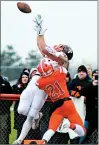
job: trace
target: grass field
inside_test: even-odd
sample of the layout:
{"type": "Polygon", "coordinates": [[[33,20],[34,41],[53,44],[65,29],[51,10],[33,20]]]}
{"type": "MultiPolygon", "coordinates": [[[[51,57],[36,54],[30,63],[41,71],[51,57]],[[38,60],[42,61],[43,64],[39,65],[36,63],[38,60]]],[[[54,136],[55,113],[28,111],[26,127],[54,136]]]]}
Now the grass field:
{"type": "Polygon", "coordinates": [[[17,132],[14,128],[13,130],[14,124],[14,113],[15,112],[11,111],[11,133],[9,137],[9,144],[11,144],[16,140],[16,136],[17,132]]]}

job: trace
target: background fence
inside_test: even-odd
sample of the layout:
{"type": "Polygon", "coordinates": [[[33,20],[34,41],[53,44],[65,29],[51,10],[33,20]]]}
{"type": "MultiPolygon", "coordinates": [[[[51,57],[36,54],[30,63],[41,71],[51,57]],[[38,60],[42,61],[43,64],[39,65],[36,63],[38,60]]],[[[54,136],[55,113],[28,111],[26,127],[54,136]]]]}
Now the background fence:
{"type": "MultiPolygon", "coordinates": [[[[9,115],[10,113],[10,116],[8,115],[9,116],[4,116],[4,114],[5,114],[8,103],[6,103],[11,101],[11,97],[9,97],[10,95],[8,97],[7,96],[5,101],[4,98],[5,97],[1,97],[2,100],[0,102],[2,101],[5,102],[5,108],[2,108],[2,112],[4,113],[0,114],[0,133],[2,133],[2,137],[1,135],[0,138],[1,141],[2,139],[2,143],[0,140],[0,143],[1,144],[6,141],[5,140],[6,134],[9,134],[9,144],[11,144],[16,140],[17,136],[21,130],[22,124],[25,121],[26,117],[21,116],[17,116],[17,114],[15,117],[15,113],[13,109],[12,110],[11,108],[13,108],[13,105],[10,109],[9,115]],[[19,120],[19,117],[21,118],[21,122],[20,120],[18,125],[17,123],[17,127],[16,126],[14,123],[14,119],[19,120]],[[11,124],[11,131],[10,133],[10,128],[8,127],[10,127],[9,123],[10,123],[12,123],[11,124]],[[7,124],[6,119],[10,120],[10,122],[9,121],[8,122],[7,124]],[[18,131],[15,129],[16,128],[18,128],[18,131]],[[11,115],[11,118],[8,117],[10,117],[11,115]]],[[[49,114],[51,102],[50,101],[46,101],[46,102],[43,107],[41,111],[43,114],[43,116],[40,122],[40,125],[37,130],[32,130],[32,128],[26,137],[26,139],[39,139],[37,140],[41,139],[46,130],[47,130],[49,118],[49,114]]],[[[69,138],[69,137],[68,133],[59,133],[57,132],[52,138],[49,142],[51,144],[68,144],[70,143],[69,138]]],[[[98,144],[98,132],[96,129],[88,140],[87,143],[90,144],[98,144]]],[[[12,96],[12,101],[15,100],[17,101],[18,100],[18,96],[17,95],[15,99],[15,97],[13,98],[12,96]]]]}

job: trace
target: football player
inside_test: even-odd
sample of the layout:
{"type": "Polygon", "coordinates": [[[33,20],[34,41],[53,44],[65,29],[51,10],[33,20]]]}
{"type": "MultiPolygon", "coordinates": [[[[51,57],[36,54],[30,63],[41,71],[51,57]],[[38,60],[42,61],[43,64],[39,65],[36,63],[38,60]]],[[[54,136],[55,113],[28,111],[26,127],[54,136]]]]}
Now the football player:
{"type": "MultiPolygon", "coordinates": [[[[36,82],[40,77],[40,75],[38,71],[35,71],[35,75],[32,77],[30,82],[29,83],[27,87],[22,93],[20,97],[20,100],[18,108],[18,113],[24,115],[28,116],[27,117],[26,121],[24,122],[23,127],[21,133],[19,137],[13,144],[21,144],[24,139],[28,133],[31,128],[31,127],[35,130],[38,125],[39,121],[42,116],[42,114],[38,112],[41,110],[41,109],[47,98],[47,94],[42,90],[40,89],[36,86],[36,82]],[[38,122],[37,120],[38,118],[38,122]]],[[[49,57],[52,59],[51,62],[53,64],[53,68],[55,69],[59,66],[57,65],[62,65],[67,68],[69,63],[69,61],[72,57],[73,56],[73,52],[71,48],[65,45],[59,45],[52,48],[48,46],[45,44],[44,35],[45,29],[43,32],[42,25],[42,20],[40,15],[37,15],[34,22],[36,23],[36,25],[35,29],[37,33],[37,43],[38,47],[40,50],[43,56],[48,60],[47,57],[49,57]]]]}
{"type": "Polygon", "coordinates": [[[49,96],[53,103],[51,111],[51,116],[50,118],[48,130],[44,135],[41,141],[41,144],[43,144],[47,143],[50,139],[55,133],[57,130],[57,129],[64,118],[68,119],[69,120],[66,125],[71,129],[76,132],[79,136],[84,136],[85,132],[85,130],[82,119],[81,118],[76,110],[76,109],[73,102],[70,97],[66,84],[65,77],[66,79],[67,70],[63,67],[61,66],[59,67],[55,70],[53,67],[52,63],[49,63],[46,59],[42,59],[40,63],[37,68],[39,73],[41,77],[39,79],[36,84],[40,89],[44,90],[47,95],[48,93],[48,97],[49,96]]]}

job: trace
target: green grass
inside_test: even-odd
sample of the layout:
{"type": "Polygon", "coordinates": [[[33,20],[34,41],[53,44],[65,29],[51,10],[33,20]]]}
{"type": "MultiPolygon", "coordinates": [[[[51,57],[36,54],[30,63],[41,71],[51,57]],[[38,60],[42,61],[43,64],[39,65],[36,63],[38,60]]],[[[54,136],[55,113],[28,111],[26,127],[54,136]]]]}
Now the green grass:
{"type": "Polygon", "coordinates": [[[11,111],[11,133],[9,137],[9,144],[11,144],[16,140],[16,136],[17,132],[14,128],[13,130],[14,124],[14,113],[15,112],[11,111]]]}

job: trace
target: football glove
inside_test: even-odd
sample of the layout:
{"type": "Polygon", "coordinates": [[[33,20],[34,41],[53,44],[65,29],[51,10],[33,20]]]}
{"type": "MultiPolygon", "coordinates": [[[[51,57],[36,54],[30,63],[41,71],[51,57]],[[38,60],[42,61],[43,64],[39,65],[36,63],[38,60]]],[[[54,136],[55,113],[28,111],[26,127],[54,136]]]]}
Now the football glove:
{"type": "Polygon", "coordinates": [[[35,24],[36,24],[34,29],[37,33],[37,35],[44,35],[44,34],[47,29],[42,30],[44,29],[42,29],[42,24],[43,20],[41,19],[41,15],[39,13],[35,18],[35,20],[33,20],[35,24]]]}

